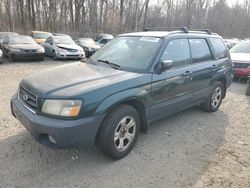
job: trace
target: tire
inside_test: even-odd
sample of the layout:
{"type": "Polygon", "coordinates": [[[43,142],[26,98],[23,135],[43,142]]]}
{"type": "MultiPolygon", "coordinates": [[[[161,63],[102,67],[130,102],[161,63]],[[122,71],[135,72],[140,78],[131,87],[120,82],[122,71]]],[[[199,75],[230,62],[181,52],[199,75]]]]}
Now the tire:
{"type": "Polygon", "coordinates": [[[215,85],[213,90],[205,102],[201,104],[201,108],[206,111],[209,112],[214,112],[218,110],[221,104],[224,95],[225,96],[226,91],[223,83],[219,81],[216,81],[215,85]]]}
{"type": "Polygon", "coordinates": [[[53,60],[57,60],[58,59],[55,52],[53,52],[53,60]]]}
{"type": "Polygon", "coordinates": [[[8,58],[10,62],[16,61],[15,60],[12,55],[8,53],[8,58]]]}
{"type": "Polygon", "coordinates": [[[249,96],[250,96],[250,79],[248,79],[246,90],[246,93],[245,94],[249,96]]]}
{"type": "Polygon", "coordinates": [[[140,128],[140,118],[138,113],[136,109],[131,106],[127,105],[121,105],[110,112],[106,117],[103,122],[98,134],[98,143],[105,154],[109,157],[113,159],[120,159],[124,157],[131,151],[137,140],[140,128]],[[126,127],[129,126],[130,128],[126,127]]]}

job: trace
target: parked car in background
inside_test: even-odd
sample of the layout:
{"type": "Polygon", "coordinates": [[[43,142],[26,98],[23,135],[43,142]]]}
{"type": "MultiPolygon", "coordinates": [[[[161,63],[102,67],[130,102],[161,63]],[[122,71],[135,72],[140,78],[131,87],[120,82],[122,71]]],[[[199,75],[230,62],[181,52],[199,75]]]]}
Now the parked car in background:
{"type": "Polygon", "coordinates": [[[216,34],[195,31],[191,32],[184,28],[180,31],[150,32],[141,32],[125,34],[116,37],[84,62],[79,62],[60,66],[31,75],[23,79],[20,83],[17,92],[11,99],[12,114],[21,122],[38,142],[56,148],[65,148],[82,145],[86,147],[92,146],[97,142],[108,157],[118,159],[125,157],[131,150],[135,144],[140,131],[146,133],[149,124],[170,115],[199,104],[205,111],[212,112],[217,111],[226,95],[227,88],[232,84],[232,65],[229,53],[221,37],[216,34]]]}
{"type": "Polygon", "coordinates": [[[231,56],[233,64],[233,67],[234,77],[245,77],[245,78],[249,76],[250,74],[250,41],[243,41],[233,47],[230,51],[231,56]]]}
{"type": "Polygon", "coordinates": [[[38,44],[40,44],[44,43],[47,38],[51,36],[52,36],[52,34],[48,32],[40,31],[32,31],[30,35],[38,44]]]}
{"type": "Polygon", "coordinates": [[[75,39],[75,41],[78,45],[82,47],[85,53],[85,55],[87,58],[91,56],[93,54],[102,47],[101,46],[97,45],[93,39],[89,38],[79,38],[75,39]]]}
{"type": "Polygon", "coordinates": [[[2,43],[4,38],[10,35],[20,35],[18,33],[12,32],[0,32],[0,49],[2,49],[2,43]]]}
{"type": "Polygon", "coordinates": [[[3,46],[3,52],[5,56],[9,58],[10,61],[13,61],[19,59],[36,59],[43,60],[44,58],[44,48],[36,43],[30,36],[24,35],[19,35],[15,36],[14,35],[10,36],[7,36],[4,40],[2,44],[3,46]]]}
{"type": "Polygon", "coordinates": [[[0,48],[0,64],[4,63],[3,62],[3,54],[0,48]]]}
{"type": "Polygon", "coordinates": [[[97,45],[102,46],[109,42],[110,40],[114,38],[112,35],[108,34],[99,34],[95,41],[96,41],[97,45]]]}
{"type": "Polygon", "coordinates": [[[75,43],[71,37],[67,36],[51,36],[47,38],[47,40],[41,45],[43,46],[45,50],[45,54],[48,56],[53,57],[54,60],[59,59],[80,59],[85,57],[85,55],[84,51],[80,46],[75,43]]]}
{"type": "Polygon", "coordinates": [[[70,37],[70,35],[61,33],[54,33],[51,35],[56,36],[66,36],[70,37]]]}

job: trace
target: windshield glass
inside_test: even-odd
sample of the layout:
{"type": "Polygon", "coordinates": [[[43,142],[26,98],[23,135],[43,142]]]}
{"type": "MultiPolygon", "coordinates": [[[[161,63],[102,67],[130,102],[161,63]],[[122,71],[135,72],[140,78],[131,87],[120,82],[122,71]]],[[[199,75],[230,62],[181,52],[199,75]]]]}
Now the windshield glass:
{"type": "Polygon", "coordinates": [[[233,47],[230,51],[232,53],[250,53],[250,41],[246,42],[242,42],[233,47]]]}
{"type": "Polygon", "coordinates": [[[9,38],[9,44],[36,44],[36,43],[31,37],[27,36],[19,36],[15,37],[13,36],[9,38]]]}
{"type": "Polygon", "coordinates": [[[92,55],[90,59],[94,61],[103,60],[119,65],[122,69],[125,69],[137,72],[143,72],[147,70],[151,63],[159,47],[162,42],[162,39],[154,37],[117,37],[112,40],[108,43],[102,48],[93,55],[92,55]]]}
{"type": "Polygon", "coordinates": [[[33,38],[36,39],[46,39],[50,36],[52,35],[48,33],[33,33],[33,38]]]}
{"type": "Polygon", "coordinates": [[[67,37],[63,36],[56,36],[58,37],[54,37],[54,40],[55,44],[66,44],[75,45],[75,43],[72,39],[71,37],[65,36],[67,37]]]}
{"type": "Polygon", "coordinates": [[[80,37],[79,42],[81,44],[94,45],[95,45],[95,41],[92,39],[81,39],[80,37]]]}

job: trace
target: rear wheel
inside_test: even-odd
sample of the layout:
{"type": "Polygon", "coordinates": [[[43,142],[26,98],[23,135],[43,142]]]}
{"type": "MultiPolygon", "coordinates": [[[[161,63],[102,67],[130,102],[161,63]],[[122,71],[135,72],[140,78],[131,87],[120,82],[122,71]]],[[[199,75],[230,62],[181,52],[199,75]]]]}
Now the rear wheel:
{"type": "Polygon", "coordinates": [[[210,112],[214,112],[218,110],[221,104],[223,97],[225,93],[225,89],[223,83],[219,81],[217,81],[214,87],[213,91],[209,96],[207,100],[203,103],[201,104],[201,108],[206,111],[210,112]]]}
{"type": "Polygon", "coordinates": [[[98,137],[98,142],[100,146],[106,155],[114,159],[119,159],[125,157],[131,150],[136,142],[139,133],[140,121],[139,115],[136,109],[135,110],[132,106],[126,105],[122,105],[110,112],[105,119],[99,132],[98,137]]]}

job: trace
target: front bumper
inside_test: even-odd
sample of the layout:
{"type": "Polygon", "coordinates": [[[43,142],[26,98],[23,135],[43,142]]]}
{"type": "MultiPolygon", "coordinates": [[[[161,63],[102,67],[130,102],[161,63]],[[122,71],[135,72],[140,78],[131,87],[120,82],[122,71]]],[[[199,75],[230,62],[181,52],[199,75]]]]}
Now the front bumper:
{"type": "Polygon", "coordinates": [[[40,59],[44,58],[44,53],[32,53],[18,52],[14,52],[16,53],[11,53],[12,58],[17,59],[40,59]]]}
{"type": "Polygon", "coordinates": [[[61,53],[63,52],[59,52],[56,54],[58,59],[80,59],[85,57],[85,54],[84,53],[76,52],[78,53],[73,52],[69,52],[63,53],[65,52],[61,53]]]}
{"type": "Polygon", "coordinates": [[[13,116],[17,118],[30,133],[35,140],[42,144],[55,148],[66,148],[78,146],[83,146],[87,148],[91,147],[95,143],[95,139],[99,128],[104,117],[104,115],[96,116],[89,117],[75,120],[67,120],[57,119],[40,115],[35,114],[28,110],[19,100],[15,94],[11,100],[11,109],[13,116]],[[56,145],[49,140],[49,136],[52,136],[56,141],[56,145]]]}
{"type": "Polygon", "coordinates": [[[250,68],[246,68],[248,69],[233,69],[233,73],[235,77],[248,77],[250,74],[250,68]]]}

